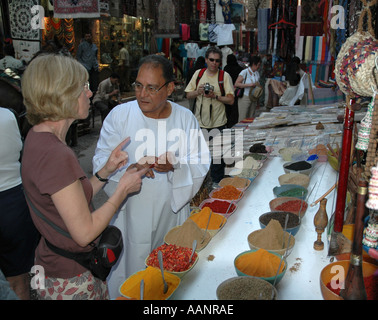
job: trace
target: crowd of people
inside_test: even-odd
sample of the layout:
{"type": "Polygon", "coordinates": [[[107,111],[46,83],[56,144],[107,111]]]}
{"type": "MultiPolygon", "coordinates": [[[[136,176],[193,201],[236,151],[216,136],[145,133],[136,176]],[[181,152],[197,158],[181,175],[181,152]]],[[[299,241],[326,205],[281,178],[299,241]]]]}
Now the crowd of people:
{"type": "Polygon", "coordinates": [[[86,34],[84,41],[80,44],[75,58],[70,55],[47,51],[38,53],[26,67],[22,77],[22,91],[27,119],[32,126],[24,142],[19,135],[16,118],[5,106],[0,109],[2,125],[2,144],[8,148],[1,150],[0,201],[5,213],[0,216],[0,286],[5,278],[10,287],[20,299],[29,299],[28,275],[33,265],[43,266],[46,284],[36,290],[39,299],[115,299],[119,294],[119,287],[128,276],[143,268],[146,256],[163,242],[164,235],[172,228],[183,223],[190,214],[190,201],[195,196],[209,172],[213,182],[218,183],[224,176],[225,165],[221,157],[216,159],[209,153],[208,142],[217,134],[245,118],[255,116],[257,102],[250,99],[249,91],[259,85],[260,56],[250,56],[248,67],[241,67],[233,53],[227,57],[227,66],[222,70],[222,52],[217,46],[209,47],[204,57],[198,59],[194,69],[190,71],[185,90],[187,99],[191,101],[189,109],[169,100],[175,88],[172,61],[158,54],[146,55],[140,61],[134,87],[136,100],[120,104],[120,93],[127,85],[129,55],[120,44],[122,55],[118,71],[98,84],[97,47],[92,43],[90,34],[86,34]],[[52,250],[49,244],[64,250],[77,253],[90,251],[107,225],[114,225],[122,231],[123,250],[106,281],[98,278],[81,264],[52,250]],[[73,150],[67,145],[66,137],[74,120],[87,119],[92,101],[101,114],[102,125],[93,160],[93,176],[87,178],[73,150]],[[109,199],[98,208],[93,208],[92,199],[101,188],[107,193],[109,199]],[[236,88],[245,89],[242,97],[235,97],[236,88]],[[64,237],[49,221],[69,235],[64,237]],[[13,140],[6,140],[11,134],[13,140]],[[46,219],[41,219],[40,211],[46,219]]]}

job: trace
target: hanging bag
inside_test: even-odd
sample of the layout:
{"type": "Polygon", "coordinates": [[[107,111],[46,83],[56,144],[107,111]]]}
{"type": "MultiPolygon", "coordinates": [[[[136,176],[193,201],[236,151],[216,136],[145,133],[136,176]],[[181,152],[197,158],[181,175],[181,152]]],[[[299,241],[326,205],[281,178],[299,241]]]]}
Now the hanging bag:
{"type": "Polygon", "coordinates": [[[259,99],[263,93],[263,87],[262,89],[261,85],[257,84],[253,89],[251,88],[249,92],[249,96],[250,100],[254,102],[259,100],[259,99]]]}
{"type": "Polygon", "coordinates": [[[378,55],[377,49],[378,43],[374,36],[374,31],[372,27],[372,15],[369,7],[376,5],[377,0],[374,0],[368,4],[366,0],[362,0],[365,9],[361,13],[359,18],[358,29],[353,35],[348,38],[342,46],[338,55],[335,66],[335,74],[337,83],[344,94],[353,98],[360,96],[369,97],[373,96],[373,92],[372,85],[375,84],[378,77],[378,72],[375,66],[375,59],[378,55]],[[368,31],[363,31],[363,21],[366,14],[368,19],[368,31]]]}
{"type": "MultiPolygon", "coordinates": [[[[243,97],[245,88],[237,88],[234,93],[236,99],[237,98],[241,98],[243,97]]],[[[245,84],[246,78],[247,77],[247,73],[246,73],[243,83],[244,84],[245,84]]]]}

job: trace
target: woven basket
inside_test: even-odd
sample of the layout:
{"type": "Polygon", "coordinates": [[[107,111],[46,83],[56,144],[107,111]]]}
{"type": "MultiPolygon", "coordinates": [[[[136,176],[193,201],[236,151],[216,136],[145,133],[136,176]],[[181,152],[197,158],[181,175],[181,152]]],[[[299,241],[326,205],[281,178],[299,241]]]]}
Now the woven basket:
{"type": "Polygon", "coordinates": [[[341,48],[336,61],[335,70],[336,80],[342,92],[352,98],[359,96],[371,97],[374,93],[374,87],[377,87],[378,72],[375,66],[375,60],[378,55],[378,42],[374,36],[374,32],[371,26],[371,13],[368,8],[360,14],[358,31],[348,38],[341,48]],[[362,31],[363,18],[368,13],[369,31],[362,31]]]}

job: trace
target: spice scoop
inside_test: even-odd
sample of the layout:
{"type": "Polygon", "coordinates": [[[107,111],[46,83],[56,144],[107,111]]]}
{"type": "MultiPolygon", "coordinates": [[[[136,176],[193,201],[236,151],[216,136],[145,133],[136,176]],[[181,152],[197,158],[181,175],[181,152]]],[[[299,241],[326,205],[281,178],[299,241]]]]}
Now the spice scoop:
{"type": "Polygon", "coordinates": [[[162,278],[164,285],[163,293],[166,294],[168,290],[168,285],[166,281],[165,280],[164,276],[163,259],[162,253],[159,249],[158,254],[158,258],[160,269],[162,274],[162,278]]]}
{"type": "Polygon", "coordinates": [[[288,241],[287,249],[286,249],[284,254],[281,257],[280,263],[274,279],[272,291],[272,295],[271,297],[273,300],[275,292],[274,290],[277,279],[277,277],[281,268],[282,263],[285,258],[286,258],[288,254],[287,254],[290,244],[291,236],[293,235],[289,234],[288,241]]]}
{"type": "Polygon", "coordinates": [[[285,222],[283,231],[282,244],[282,249],[284,248],[285,244],[285,231],[286,231],[289,218],[289,214],[286,214],[285,218],[285,222]]]}
{"type": "Polygon", "coordinates": [[[144,298],[144,279],[142,279],[140,283],[140,300],[143,300],[144,298]]]}
{"type": "Polygon", "coordinates": [[[201,238],[201,243],[200,241],[201,245],[204,241],[206,237],[206,235],[209,225],[211,219],[212,211],[211,209],[210,212],[207,224],[203,234],[201,238]]]}
{"type": "Polygon", "coordinates": [[[191,262],[196,249],[197,245],[197,240],[195,239],[193,240],[192,249],[192,253],[189,260],[189,265],[191,262]]]}

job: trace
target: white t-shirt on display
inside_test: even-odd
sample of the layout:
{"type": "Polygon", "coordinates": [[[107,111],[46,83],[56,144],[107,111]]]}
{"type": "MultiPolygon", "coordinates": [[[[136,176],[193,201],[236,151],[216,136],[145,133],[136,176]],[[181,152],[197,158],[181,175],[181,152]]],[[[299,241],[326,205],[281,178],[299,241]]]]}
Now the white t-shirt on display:
{"type": "Polygon", "coordinates": [[[235,28],[234,24],[221,24],[223,25],[218,25],[214,30],[214,31],[217,35],[217,44],[218,46],[227,45],[231,45],[233,44],[233,40],[232,31],[236,29],[235,28]]]}

